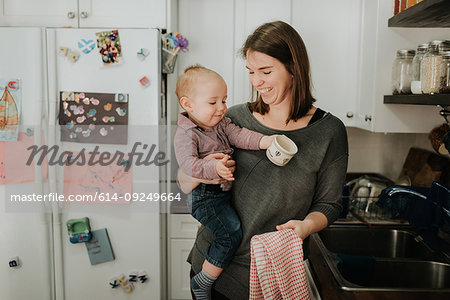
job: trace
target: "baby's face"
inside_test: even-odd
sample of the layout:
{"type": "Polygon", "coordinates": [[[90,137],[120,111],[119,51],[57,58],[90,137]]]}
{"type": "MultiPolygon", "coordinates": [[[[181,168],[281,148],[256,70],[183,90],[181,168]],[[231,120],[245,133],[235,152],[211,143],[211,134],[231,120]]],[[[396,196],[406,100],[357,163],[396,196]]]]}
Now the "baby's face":
{"type": "Polygon", "coordinates": [[[192,96],[189,98],[191,102],[191,111],[188,112],[190,117],[196,124],[205,129],[210,129],[219,123],[224,116],[227,110],[226,102],[227,96],[227,87],[225,82],[222,78],[214,76],[205,76],[196,81],[196,86],[192,89],[193,91],[192,96]]]}

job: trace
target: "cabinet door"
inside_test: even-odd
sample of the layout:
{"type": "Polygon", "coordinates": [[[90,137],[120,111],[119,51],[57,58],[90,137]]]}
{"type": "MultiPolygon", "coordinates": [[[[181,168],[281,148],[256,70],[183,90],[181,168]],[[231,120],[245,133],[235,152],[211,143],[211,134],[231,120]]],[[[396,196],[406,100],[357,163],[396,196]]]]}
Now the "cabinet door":
{"type": "Polygon", "coordinates": [[[301,0],[293,1],[292,18],[292,24],[302,37],[306,46],[310,62],[313,87],[313,95],[317,99],[316,106],[333,114],[343,121],[346,126],[353,126],[358,94],[359,70],[358,66],[359,50],[361,0],[323,1],[313,1],[301,0]]]}
{"type": "Polygon", "coordinates": [[[233,66],[235,59],[234,30],[234,6],[233,1],[213,0],[179,0],[179,7],[178,26],[180,31],[189,41],[189,52],[178,54],[178,70],[181,74],[186,67],[198,63],[219,73],[224,79],[228,86],[229,100],[226,101],[230,107],[234,100],[231,94],[234,89],[233,70],[233,66]]]}
{"type": "Polygon", "coordinates": [[[234,63],[234,89],[230,89],[229,95],[232,91],[232,99],[234,104],[248,102],[251,98],[251,85],[249,81],[245,60],[236,54],[242,46],[249,35],[261,24],[275,20],[282,20],[290,24],[292,7],[292,1],[288,0],[280,0],[276,1],[268,0],[246,0],[244,1],[234,1],[235,22],[234,29],[234,43],[235,49],[233,49],[235,58],[234,63]]]}
{"type": "Polygon", "coordinates": [[[431,105],[415,105],[383,104],[383,95],[392,95],[391,80],[391,70],[397,49],[416,49],[417,45],[428,42],[434,39],[447,39],[450,34],[450,28],[391,28],[387,27],[387,21],[393,14],[391,2],[380,0],[376,1],[370,0],[364,0],[362,6],[362,16],[361,59],[358,112],[355,126],[377,132],[422,133],[427,133],[436,126],[442,124],[443,120],[439,115],[439,109],[431,105]]]}
{"type": "Polygon", "coordinates": [[[0,26],[37,26],[60,27],[65,26],[78,27],[78,0],[12,0],[0,0],[0,26]]]}
{"type": "Polygon", "coordinates": [[[126,1],[118,0],[79,0],[79,17],[80,27],[119,27],[148,28],[166,28],[166,0],[130,0],[126,1]]]}
{"type": "Polygon", "coordinates": [[[190,275],[190,264],[186,260],[191,249],[194,244],[195,239],[171,239],[171,264],[169,276],[169,287],[171,294],[171,299],[191,299],[189,273],[190,275]]]}

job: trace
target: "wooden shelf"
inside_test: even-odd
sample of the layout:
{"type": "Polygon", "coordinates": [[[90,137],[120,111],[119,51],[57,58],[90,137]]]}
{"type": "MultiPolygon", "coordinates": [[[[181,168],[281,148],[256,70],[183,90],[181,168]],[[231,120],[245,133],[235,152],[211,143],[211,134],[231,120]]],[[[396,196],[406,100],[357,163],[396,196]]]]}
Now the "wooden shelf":
{"type": "Polygon", "coordinates": [[[388,27],[429,27],[427,28],[436,27],[450,27],[450,1],[446,0],[423,0],[423,1],[399,13],[388,20],[388,27]]]}
{"type": "Polygon", "coordinates": [[[450,94],[444,94],[424,95],[407,94],[403,95],[384,95],[384,104],[402,104],[423,105],[433,105],[450,106],[450,94]]]}

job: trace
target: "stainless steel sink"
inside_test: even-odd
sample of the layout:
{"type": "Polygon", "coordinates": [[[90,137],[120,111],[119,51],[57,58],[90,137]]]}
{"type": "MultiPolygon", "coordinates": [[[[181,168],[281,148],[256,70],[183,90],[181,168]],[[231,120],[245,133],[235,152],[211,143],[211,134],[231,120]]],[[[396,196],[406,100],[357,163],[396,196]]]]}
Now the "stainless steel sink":
{"type": "Polygon", "coordinates": [[[392,258],[415,258],[429,260],[435,258],[435,253],[411,231],[403,229],[381,227],[355,226],[335,226],[329,227],[319,232],[320,239],[324,245],[330,252],[341,253],[352,255],[359,255],[392,258]]]}
{"type": "Polygon", "coordinates": [[[445,256],[429,248],[412,230],[405,228],[395,228],[383,226],[369,226],[333,225],[312,236],[325,258],[327,264],[338,284],[344,290],[363,290],[424,291],[450,291],[450,266],[445,256]]]}

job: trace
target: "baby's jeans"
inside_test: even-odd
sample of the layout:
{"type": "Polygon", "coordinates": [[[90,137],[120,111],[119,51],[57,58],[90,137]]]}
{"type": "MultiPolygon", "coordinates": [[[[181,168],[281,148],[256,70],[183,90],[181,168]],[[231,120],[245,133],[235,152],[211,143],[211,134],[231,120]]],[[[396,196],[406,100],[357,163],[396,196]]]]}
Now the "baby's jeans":
{"type": "Polygon", "coordinates": [[[216,267],[223,268],[227,266],[231,261],[233,255],[241,243],[242,237],[242,233],[240,221],[235,211],[231,205],[231,191],[224,192],[219,185],[208,185],[202,183],[192,191],[192,197],[188,197],[188,205],[192,215],[196,219],[215,235],[215,239],[206,251],[205,255],[205,259],[216,267]]]}

